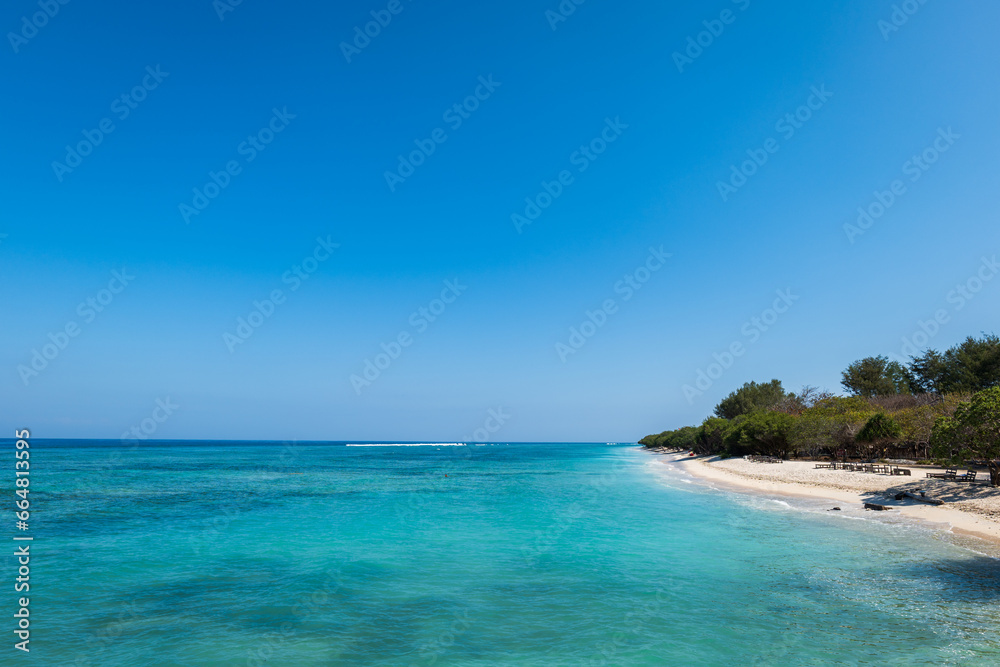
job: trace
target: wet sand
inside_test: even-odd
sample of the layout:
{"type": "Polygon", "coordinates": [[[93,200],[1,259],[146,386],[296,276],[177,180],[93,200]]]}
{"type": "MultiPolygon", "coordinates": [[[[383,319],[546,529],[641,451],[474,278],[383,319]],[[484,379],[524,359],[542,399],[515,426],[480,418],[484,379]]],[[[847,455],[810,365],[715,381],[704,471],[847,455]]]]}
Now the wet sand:
{"type": "Polygon", "coordinates": [[[788,461],[778,464],[755,463],[742,459],[691,457],[681,454],[657,454],[664,462],[677,466],[695,477],[720,485],[753,492],[827,499],[836,504],[860,505],[867,502],[893,507],[894,512],[958,533],[976,536],[1000,545],[1000,489],[984,484],[970,484],[925,478],[926,472],[941,472],[940,467],[901,465],[911,470],[912,476],[894,476],[815,468],[816,461],[788,461]],[[944,505],[934,506],[907,499],[896,501],[892,496],[903,491],[916,493],[917,489],[944,501],[944,505]]]}

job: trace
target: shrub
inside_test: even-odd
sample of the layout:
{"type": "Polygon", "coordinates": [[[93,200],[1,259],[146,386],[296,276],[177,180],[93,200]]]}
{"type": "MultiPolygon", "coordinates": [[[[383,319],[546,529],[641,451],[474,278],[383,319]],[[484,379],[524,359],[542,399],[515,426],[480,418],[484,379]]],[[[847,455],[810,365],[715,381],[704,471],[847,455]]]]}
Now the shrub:
{"type": "Polygon", "coordinates": [[[974,394],[969,402],[961,402],[952,417],[939,417],[933,429],[931,443],[935,456],[948,460],[981,459],[1000,459],[1000,387],[994,387],[974,394]]]}
{"type": "Polygon", "coordinates": [[[741,388],[731,393],[717,405],[714,412],[717,417],[725,419],[732,419],[756,411],[769,410],[783,401],[789,396],[784,390],[780,381],[775,379],[768,383],[747,382],[741,388]]]}
{"type": "Polygon", "coordinates": [[[902,436],[903,430],[897,421],[884,413],[877,413],[870,418],[859,432],[856,438],[859,442],[872,443],[877,443],[886,441],[897,440],[902,436]]]}
{"type": "Polygon", "coordinates": [[[754,412],[744,416],[730,431],[724,440],[727,452],[732,455],[759,454],[787,457],[790,449],[788,437],[795,418],[788,414],[776,412],[754,412]]]}

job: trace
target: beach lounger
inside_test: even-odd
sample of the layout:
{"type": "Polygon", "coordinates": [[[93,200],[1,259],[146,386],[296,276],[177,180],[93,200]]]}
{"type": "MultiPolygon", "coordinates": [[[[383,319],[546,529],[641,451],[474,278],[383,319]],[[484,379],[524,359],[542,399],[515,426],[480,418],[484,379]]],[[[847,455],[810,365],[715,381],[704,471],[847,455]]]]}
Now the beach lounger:
{"type": "Polygon", "coordinates": [[[954,481],[967,482],[972,482],[976,481],[977,471],[969,470],[965,475],[961,475],[954,477],[954,481]]]}
{"type": "Polygon", "coordinates": [[[957,469],[948,469],[943,473],[927,473],[925,477],[930,478],[952,480],[956,479],[957,473],[957,469]]]}

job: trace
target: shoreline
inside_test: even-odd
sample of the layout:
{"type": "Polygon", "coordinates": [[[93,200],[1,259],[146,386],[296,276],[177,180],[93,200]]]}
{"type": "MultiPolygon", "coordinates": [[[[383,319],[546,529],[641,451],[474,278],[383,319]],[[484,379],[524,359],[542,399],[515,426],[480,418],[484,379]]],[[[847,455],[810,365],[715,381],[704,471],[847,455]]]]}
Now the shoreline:
{"type": "Polygon", "coordinates": [[[812,470],[816,461],[791,461],[780,464],[757,464],[738,459],[721,460],[717,457],[692,457],[682,454],[658,454],[661,463],[675,466],[701,481],[715,483],[735,491],[824,500],[861,507],[866,501],[893,507],[890,511],[938,530],[980,539],[1000,548],[1000,490],[990,488],[993,492],[985,503],[975,504],[964,498],[936,506],[906,500],[898,501],[881,495],[897,489],[925,487],[937,495],[941,490],[949,493],[949,499],[968,489],[944,487],[953,483],[924,479],[924,468],[914,466],[914,477],[897,477],[829,470],[812,470]]]}

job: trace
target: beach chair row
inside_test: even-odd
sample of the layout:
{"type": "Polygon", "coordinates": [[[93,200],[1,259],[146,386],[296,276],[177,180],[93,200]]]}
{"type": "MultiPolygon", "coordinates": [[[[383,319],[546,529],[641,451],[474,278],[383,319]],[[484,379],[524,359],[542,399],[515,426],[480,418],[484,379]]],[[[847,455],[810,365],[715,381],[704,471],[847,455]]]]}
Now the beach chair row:
{"type": "Polygon", "coordinates": [[[965,475],[958,475],[958,470],[953,468],[951,469],[946,469],[945,472],[939,473],[927,473],[925,477],[930,478],[941,479],[949,481],[964,482],[972,483],[976,481],[977,471],[969,470],[965,475]]]}
{"type": "Polygon", "coordinates": [[[775,457],[771,456],[755,455],[748,455],[743,458],[751,462],[760,463],[782,463],[782,459],[775,457]]]}
{"type": "Polygon", "coordinates": [[[834,462],[826,464],[816,464],[815,468],[820,469],[826,469],[843,470],[853,472],[861,472],[865,473],[907,476],[911,476],[911,470],[888,464],[854,463],[847,463],[834,462]]]}

